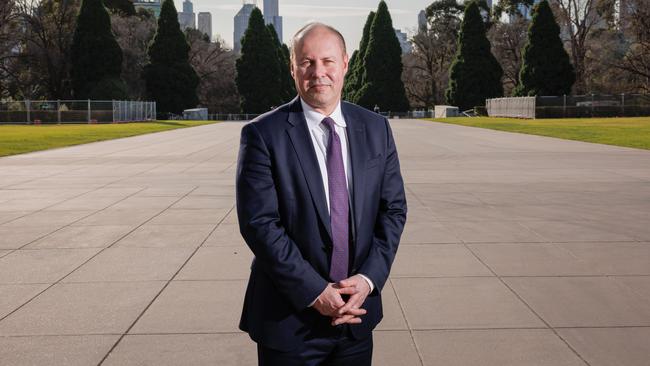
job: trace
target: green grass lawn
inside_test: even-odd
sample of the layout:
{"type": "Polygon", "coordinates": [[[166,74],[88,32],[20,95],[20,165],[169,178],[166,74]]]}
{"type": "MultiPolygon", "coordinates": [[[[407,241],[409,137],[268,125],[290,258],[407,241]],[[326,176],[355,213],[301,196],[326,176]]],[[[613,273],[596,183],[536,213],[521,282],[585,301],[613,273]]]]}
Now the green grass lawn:
{"type": "Polygon", "coordinates": [[[428,119],[432,121],[505,131],[553,137],[574,140],[621,146],[645,149],[650,149],[650,117],[618,118],[594,118],[572,119],[542,119],[532,120],[505,118],[475,117],[476,118],[460,117],[454,118],[428,119]]]}
{"type": "Polygon", "coordinates": [[[214,121],[154,121],[156,122],[136,123],[103,124],[37,125],[0,125],[0,156],[4,156],[68,146],[132,136],[181,128],[191,127],[214,123],[214,121]]]}

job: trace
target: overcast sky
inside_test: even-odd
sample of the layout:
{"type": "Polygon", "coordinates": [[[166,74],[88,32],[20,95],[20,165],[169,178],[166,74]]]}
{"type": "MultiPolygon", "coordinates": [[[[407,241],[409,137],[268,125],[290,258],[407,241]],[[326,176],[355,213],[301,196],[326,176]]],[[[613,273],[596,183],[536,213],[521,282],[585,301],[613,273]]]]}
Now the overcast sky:
{"type": "MultiPolygon", "coordinates": [[[[318,0],[279,0],[279,12],[283,19],[283,41],[287,43],[294,32],[309,21],[317,20],[331,25],[340,30],[346,39],[350,52],[358,48],[365,19],[370,11],[376,10],[379,0],[318,0]]],[[[214,35],[219,35],[231,48],[233,43],[233,18],[242,6],[242,0],[192,0],[195,14],[206,11],[212,13],[212,25],[214,35]]],[[[417,28],[417,17],[419,12],[434,0],[387,0],[387,4],[393,20],[393,26],[409,34],[417,28]]],[[[182,0],[174,0],[178,12],[182,11],[182,0]]],[[[258,8],[263,9],[263,0],[257,0],[258,8]]]]}

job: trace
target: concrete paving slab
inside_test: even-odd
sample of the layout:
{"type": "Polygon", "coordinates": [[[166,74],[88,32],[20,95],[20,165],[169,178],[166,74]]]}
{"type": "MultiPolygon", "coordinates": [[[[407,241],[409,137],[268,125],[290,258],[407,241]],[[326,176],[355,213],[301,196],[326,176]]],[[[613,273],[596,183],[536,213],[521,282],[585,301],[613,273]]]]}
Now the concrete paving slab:
{"type": "Polygon", "coordinates": [[[10,253],[12,251],[10,250],[0,250],[0,258],[10,253]]]}
{"type": "Polygon", "coordinates": [[[85,196],[73,198],[54,205],[47,208],[47,211],[71,211],[81,210],[98,211],[106,208],[118,202],[124,198],[122,197],[109,197],[85,196]]]}
{"type": "Polygon", "coordinates": [[[409,329],[401,306],[398,300],[393,286],[390,279],[385,285],[382,291],[382,305],[384,317],[375,330],[407,330],[409,329]]]}
{"type": "Polygon", "coordinates": [[[192,225],[157,225],[147,223],[138,228],[115,244],[115,247],[165,248],[195,248],[201,245],[214,227],[212,224],[192,225]]]}
{"type": "Polygon", "coordinates": [[[76,226],[95,225],[131,225],[138,226],[148,221],[160,213],[161,209],[134,209],[120,210],[108,208],[93,214],[73,224],[76,226]]]}
{"type": "Polygon", "coordinates": [[[95,211],[83,210],[79,210],[75,211],[39,211],[11,221],[2,224],[2,227],[8,228],[29,227],[27,228],[35,227],[54,226],[63,227],[72,224],[85,217],[91,215],[95,211]]]}
{"type": "Polygon", "coordinates": [[[255,343],[251,341],[247,334],[240,333],[232,334],[180,334],[158,335],[126,335],[102,365],[109,366],[149,365],[166,366],[186,365],[201,366],[210,366],[214,365],[225,366],[257,365],[257,353],[255,343]]]}
{"type": "Polygon", "coordinates": [[[615,281],[623,284],[645,299],[645,300],[650,302],[650,276],[622,276],[620,277],[612,277],[615,281]]]}
{"type": "Polygon", "coordinates": [[[16,309],[27,302],[50,285],[46,284],[17,284],[15,285],[0,285],[0,320],[16,309]]]}
{"type": "Polygon", "coordinates": [[[373,338],[373,365],[380,366],[392,366],[396,365],[405,366],[418,366],[422,365],[418,356],[418,354],[410,332],[406,331],[375,331],[373,338]]]}
{"type": "Polygon", "coordinates": [[[192,248],[142,248],[120,247],[112,247],[104,250],[64,279],[63,282],[89,282],[132,281],[155,281],[170,280],[190,256],[193,250],[192,248]]]}
{"type": "Polygon", "coordinates": [[[603,273],[609,275],[650,275],[650,246],[639,243],[627,243],[572,243],[558,244],[558,246],[566,249],[579,258],[587,261],[602,269],[603,273]]]}
{"type": "Polygon", "coordinates": [[[553,327],[594,327],[617,326],[650,326],[650,304],[628,288],[623,286],[609,277],[512,277],[503,279],[510,287],[546,321],[553,327]]]}
{"type": "Polygon", "coordinates": [[[392,281],[408,322],[412,329],[448,329],[471,328],[522,328],[545,327],[542,321],[533,313],[505,286],[497,278],[483,277],[471,278],[414,278],[404,279],[394,278],[392,281]]]}
{"type": "Polygon", "coordinates": [[[174,204],[179,198],[173,197],[129,197],[116,203],[111,206],[111,209],[120,210],[143,209],[157,209],[162,210],[167,208],[174,204]]]}
{"type": "Polygon", "coordinates": [[[55,231],[60,228],[60,226],[44,225],[45,226],[29,227],[6,227],[0,226],[0,249],[18,249],[46,235],[55,231]]]}
{"type": "Polygon", "coordinates": [[[14,199],[5,201],[0,204],[0,211],[37,211],[55,205],[60,202],[66,200],[62,198],[29,198],[27,199],[14,199]]]}
{"type": "Polygon", "coordinates": [[[460,239],[449,229],[443,224],[436,222],[423,222],[425,221],[418,222],[416,221],[412,222],[408,221],[405,227],[400,243],[403,244],[423,244],[430,243],[428,244],[445,243],[461,243],[460,239]]]}
{"type": "Polygon", "coordinates": [[[6,256],[0,258],[0,284],[55,283],[97,253],[101,249],[97,248],[86,248],[84,249],[54,249],[32,250],[17,250],[6,256]]]}
{"type": "Polygon", "coordinates": [[[104,226],[68,226],[54,232],[26,246],[25,249],[52,249],[56,248],[65,249],[96,248],[103,248],[112,244],[133,229],[133,226],[123,225],[108,225],[104,226]]]}
{"type": "Polygon", "coordinates": [[[564,221],[527,221],[522,224],[547,240],[557,242],[569,242],[573,241],[592,242],[605,242],[610,241],[614,242],[621,241],[636,241],[631,235],[611,231],[606,224],[590,221],[574,221],[570,222],[564,221]]]}
{"type": "Polygon", "coordinates": [[[454,234],[466,243],[510,243],[543,242],[546,240],[517,221],[448,221],[443,224],[455,233],[454,234]]]}
{"type": "Polygon", "coordinates": [[[464,245],[458,244],[440,244],[436,245],[406,245],[400,248],[395,259],[391,272],[392,278],[409,277],[450,277],[473,276],[492,276],[492,272],[477,259],[464,245]]]}
{"type": "Polygon", "coordinates": [[[123,334],[160,290],[164,282],[135,282],[123,283],[93,283],[59,284],[55,285],[8,317],[0,321],[0,335],[72,335],[95,334],[123,334]]]}
{"type": "Polygon", "coordinates": [[[558,329],[558,333],[587,361],[590,366],[609,366],[614,365],[637,366],[642,366],[647,365],[650,358],[650,328],[636,327],[631,328],[578,328],[558,329]]]}
{"type": "Polygon", "coordinates": [[[131,330],[129,334],[198,333],[231,332],[238,332],[239,317],[241,312],[246,284],[246,280],[237,280],[233,281],[172,281],[139,320],[131,330]]]}
{"type": "Polygon", "coordinates": [[[16,219],[23,216],[27,215],[33,211],[3,211],[5,212],[0,212],[0,224],[6,223],[16,219]]]}
{"type": "Polygon", "coordinates": [[[603,275],[604,271],[602,267],[574,255],[567,249],[552,243],[526,243],[522,244],[509,243],[505,244],[473,244],[469,245],[472,251],[490,268],[499,276],[548,276],[597,275],[603,275]]]}
{"type": "Polygon", "coordinates": [[[84,335],[82,336],[40,336],[18,337],[0,337],[0,359],[4,365],[19,366],[43,365],[54,366],[80,366],[97,365],[111,348],[114,343],[119,339],[119,335],[84,335]]]}
{"type": "Polygon", "coordinates": [[[230,209],[234,207],[235,203],[235,199],[231,197],[211,196],[188,196],[183,198],[172,206],[172,208],[177,209],[203,209],[226,208],[230,209]]]}
{"type": "Polygon", "coordinates": [[[242,237],[240,233],[238,224],[228,224],[222,223],[212,232],[205,242],[203,246],[233,246],[237,247],[246,246],[246,244],[242,237]]]}
{"type": "Polygon", "coordinates": [[[201,224],[217,224],[223,219],[230,210],[230,208],[211,209],[172,209],[174,208],[166,210],[150,221],[151,224],[164,225],[201,224]]]}
{"type": "Polygon", "coordinates": [[[587,366],[584,362],[559,338],[549,329],[493,329],[491,330],[457,330],[435,331],[414,331],[414,338],[422,355],[425,366],[432,365],[464,366],[471,365],[494,366],[519,366],[523,365],[538,366],[587,366]]]}
{"type": "Polygon", "coordinates": [[[253,256],[252,252],[246,247],[201,247],[197,251],[174,279],[181,280],[248,280],[250,273],[250,267],[252,262],[253,256]]]}

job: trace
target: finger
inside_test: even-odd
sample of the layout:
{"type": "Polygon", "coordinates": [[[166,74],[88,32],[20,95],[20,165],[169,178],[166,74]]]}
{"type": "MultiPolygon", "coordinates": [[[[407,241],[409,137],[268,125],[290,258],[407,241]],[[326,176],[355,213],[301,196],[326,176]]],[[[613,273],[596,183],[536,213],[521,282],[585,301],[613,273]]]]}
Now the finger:
{"type": "Polygon", "coordinates": [[[341,294],[353,295],[358,293],[358,289],[355,287],[345,287],[337,289],[338,293],[341,294]]]}
{"type": "Polygon", "coordinates": [[[368,312],[364,309],[360,308],[353,308],[344,314],[354,315],[357,316],[361,316],[366,314],[368,312]]]}
{"type": "Polygon", "coordinates": [[[341,287],[351,287],[356,286],[356,282],[349,279],[345,279],[338,282],[338,285],[341,287]]]}
{"type": "Polygon", "coordinates": [[[350,309],[357,308],[358,308],[362,305],[360,303],[361,297],[359,294],[355,294],[350,297],[344,306],[339,309],[338,312],[341,315],[350,311],[350,309]]]}
{"type": "Polygon", "coordinates": [[[343,315],[345,316],[337,317],[333,318],[333,320],[331,324],[333,326],[335,326],[346,323],[352,320],[355,316],[351,315],[343,315]]]}

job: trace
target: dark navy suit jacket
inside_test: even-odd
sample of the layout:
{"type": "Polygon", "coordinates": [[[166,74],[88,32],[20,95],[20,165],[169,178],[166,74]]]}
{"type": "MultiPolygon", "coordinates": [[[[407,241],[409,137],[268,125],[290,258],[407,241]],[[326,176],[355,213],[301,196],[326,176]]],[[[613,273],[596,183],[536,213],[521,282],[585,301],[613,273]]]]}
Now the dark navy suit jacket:
{"type": "MultiPolygon", "coordinates": [[[[331,281],[329,274],[332,245],[328,207],[319,166],[300,101],[297,97],[291,102],[257,118],[242,128],[236,183],[237,211],[241,234],[255,255],[245,296],[240,328],[248,333],[253,340],[267,347],[287,351],[297,348],[305,338],[318,337],[332,331],[330,320],[309,306],[331,281]]],[[[406,219],[406,201],[396,148],[388,121],[383,117],[353,104],[342,102],[342,112],[346,121],[353,176],[351,229],[350,276],[360,272],[372,280],[375,288],[361,307],[367,310],[361,324],[349,326],[351,334],[358,339],[367,337],[382,318],[381,291],[388,277],[406,219]]]]}

